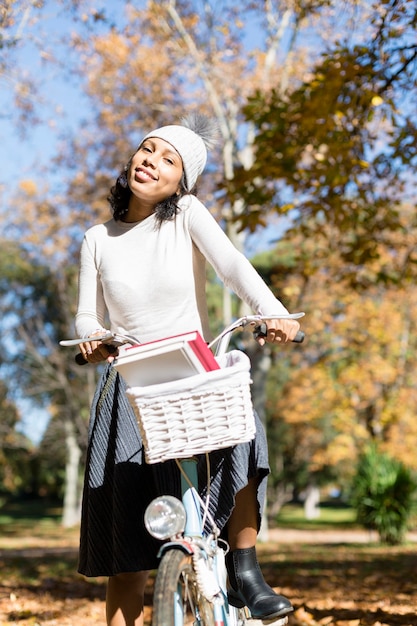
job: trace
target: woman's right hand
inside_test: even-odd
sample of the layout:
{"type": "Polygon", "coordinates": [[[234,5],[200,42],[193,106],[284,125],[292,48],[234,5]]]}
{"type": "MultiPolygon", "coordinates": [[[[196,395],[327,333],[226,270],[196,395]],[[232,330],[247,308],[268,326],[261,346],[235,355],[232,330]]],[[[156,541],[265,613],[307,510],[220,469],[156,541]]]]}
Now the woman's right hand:
{"type": "MultiPolygon", "coordinates": [[[[118,354],[118,349],[110,344],[104,344],[103,342],[91,340],[80,344],[80,350],[85,360],[90,363],[98,363],[105,360],[107,360],[110,364],[118,354]]],[[[96,335],[98,336],[103,335],[103,331],[101,331],[92,334],[92,336],[96,335]]]]}

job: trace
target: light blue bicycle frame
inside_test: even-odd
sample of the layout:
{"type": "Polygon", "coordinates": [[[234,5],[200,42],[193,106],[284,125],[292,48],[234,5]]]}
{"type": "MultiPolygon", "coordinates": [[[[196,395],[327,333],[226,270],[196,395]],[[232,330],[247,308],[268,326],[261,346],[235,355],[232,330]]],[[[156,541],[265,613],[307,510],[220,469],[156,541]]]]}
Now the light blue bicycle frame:
{"type": "MultiPolygon", "coordinates": [[[[181,484],[182,500],[186,513],[186,523],[184,533],[185,542],[179,541],[169,542],[163,546],[160,551],[160,556],[168,550],[175,549],[180,549],[192,554],[193,550],[192,545],[187,543],[187,538],[199,538],[203,537],[203,521],[201,513],[200,502],[197,492],[198,479],[197,470],[197,458],[190,458],[188,459],[182,459],[178,461],[183,471],[181,474],[181,484]]],[[[217,554],[215,557],[215,573],[223,598],[223,603],[213,603],[213,607],[215,626],[237,626],[237,610],[229,605],[227,597],[226,583],[224,569],[218,561],[217,554]]],[[[175,623],[181,626],[183,625],[183,611],[180,591],[175,599],[175,623]]]]}

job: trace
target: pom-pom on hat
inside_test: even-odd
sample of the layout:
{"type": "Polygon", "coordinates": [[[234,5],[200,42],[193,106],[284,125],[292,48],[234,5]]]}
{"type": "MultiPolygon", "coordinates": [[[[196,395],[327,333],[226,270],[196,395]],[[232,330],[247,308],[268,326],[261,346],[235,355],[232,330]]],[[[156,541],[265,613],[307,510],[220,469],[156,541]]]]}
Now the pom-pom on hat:
{"type": "Polygon", "coordinates": [[[183,118],[180,125],[169,125],[161,127],[150,132],[146,135],[141,143],[150,138],[154,137],[162,139],[169,143],[174,147],[181,157],[185,176],[185,184],[188,192],[192,190],[196,182],[198,177],[203,171],[207,161],[207,150],[214,146],[218,133],[217,125],[214,121],[201,114],[195,113],[183,118]]]}

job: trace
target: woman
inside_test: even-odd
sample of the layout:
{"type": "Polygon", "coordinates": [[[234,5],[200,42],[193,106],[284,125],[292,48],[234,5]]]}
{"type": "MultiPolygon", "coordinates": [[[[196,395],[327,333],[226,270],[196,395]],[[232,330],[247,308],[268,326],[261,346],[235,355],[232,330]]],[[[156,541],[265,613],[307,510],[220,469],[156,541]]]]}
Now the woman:
{"type": "MultiPolygon", "coordinates": [[[[87,231],[81,250],[79,297],[76,328],[82,338],[101,332],[109,326],[112,332],[132,335],[145,342],[198,329],[207,341],[210,337],[205,292],[205,261],[209,262],[226,285],[260,315],[289,313],[274,296],[245,257],[235,248],[211,215],[192,193],[196,180],[205,167],[208,148],[215,140],[213,125],[206,118],[197,115],[182,121],[181,125],[165,126],[148,133],[117,180],[109,198],[114,218],[87,231]]],[[[83,504],[79,571],[86,576],[108,576],[106,609],[108,626],[143,625],[143,598],[148,571],[157,567],[157,544],[144,529],[143,515],[148,503],[159,493],[178,494],[179,484],[175,466],[170,462],[149,466],[145,464],[141,441],[133,412],[126,398],[123,380],[117,375],[107,346],[93,340],[81,345],[81,352],[88,362],[108,361],[93,402],[83,504]]],[[[264,618],[286,615],[293,609],[288,599],[275,593],[264,580],[257,563],[255,547],[269,469],[265,436],[258,419],[256,436],[253,442],[212,454],[211,510],[227,538],[231,549],[227,556],[231,605],[250,607],[253,617],[264,618]]],[[[275,343],[292,340],[300,327],[295,320],[269,320],[266,342],[275,343]]]]}

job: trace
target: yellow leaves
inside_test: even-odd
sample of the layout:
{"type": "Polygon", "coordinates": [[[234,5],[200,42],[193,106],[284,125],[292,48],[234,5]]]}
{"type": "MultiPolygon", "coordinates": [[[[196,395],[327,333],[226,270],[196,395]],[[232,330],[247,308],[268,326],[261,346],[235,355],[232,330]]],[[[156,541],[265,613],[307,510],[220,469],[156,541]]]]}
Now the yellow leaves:
{"type": "Polygon", "coordinates": [[[287,298],[293,298],[300,295],[301,291],[301,287],[299,285],[293,284],[283,288],[282,292],[285,296],[287,298]]]}
{"type": "Polygon", "coordinates": [[[41,251],[42,258],[45,260],[61,254],[71,246],[72,242],[71,230],[67,227],[72,220],[71,214],[61,215],[61,210],[63,203],[62,198],[58,197],[47,199],[48,189],[42,188],[29,178],[19,181],[19,188],[16,194],[10,200],[8,208],[8,223],[19,235],[20,244],[27,244],[41,251]]]}
{"type": "MultiPolygon", "coordinates": [[[[308,263],[313,263],[324,251],[328,271],[315,272],[307,291],[303,291],[302,308],[308,313],[302,323],[308,337],[297,356],[291,357],[289,380],[268,408],[269,415],[275,415],[286,424],[294,445],[294,454],[308,461],[309,469],[336,468],[345,475],[354,470],[357,456],[364,444],[372,437],[377,437],[386,447],[387,451],[403,459],[409,466],[417,469],[415,442],[417,438],[417,391],[414,380],[416,368],[417,289],[413,286],[408,288],[370,286],[368,291],[360,293],[346,287],[343,281],[335,280],[337,256],[330,249],[321,251],[311,238],[308,242],[294,241],[292,245],[301,246],[308,263]]],[[[281,292],[287,298],[297,298],[293,290],[293,281],[286,280],[281,292]]],[[[384,263],[398,262],[388,255],[384,263]]]]}
{"type": "Polygon", "coordinates": [[[384,101],[382,97],[378,95],[376,95],[372,97],[371,102],[372,106],[374,106],[376,107],[381,105],[384,101]]]}
{"type": "Polygon", "coordinates": [[[130,47],[126,38],[111,30],[105,37],[97,38],[95,42],[95,52],[98,56],[95,62],[101,62],[105,58],[107,66],[114,66],[127,62],[130,49],[130,47]]]}
{"type": "MultiPolygon", "coordinates": [[[[316,619],[315,620],[314,615],[301,606],[294,613],[291,618],[291,622],[296,626],[360,626],[362,620],[358,619],[355,619],[336,621],[334,615],[331,615],[316,619]]],[[[376,626],[380,623],[375,623],[374,626],[376,626]]],[[[379,626],[385,626],[381,624],[379,626]]]]}
{"type": "Polygon", "coordinates": [[[294,612],[293,616],[296,622],[297,626],[319,626],[319,622],[314,619],[312,614],[307,611],[302,607],[301,607],[294,612]]]}
{"type": "Polygon", "coordinates": [[[379,395],[381,385],[388,385],[394,383],[398,372],[397,368],[395,363],[391,363],[380,354],[368,354],[366,360],[366,369],[362,358],[346,367],[340,374],[339,380],[341,384],[350,389],[357,389],[361,391],[361,396],[372,398],[379,395]]]}
{"type": "Polygon", "coordinates": [[[225,36],[229,36],[230,32],[230,29],[228,25],[227,24],[223,24],[219,26],[217,30],[225,36]]]}
{"type": "Polygon", "coordinates": [[[30,179],[25,179],[27,180],[23,180],[19,181],[19,186],[22,191],[28,196],[33,197],[37,195],[38,191],[38,187],[35,181],[34,181],[30,179]]]}
{"type": "MultiPolygon", "coordinates": [[[[312,456],[312,462],[317,468],[326,467],[336,467],[342,463],[353,460],[357,454],[358,446],[358,439],[352,429],[352,421],[346,424],[350,432],[340,433],[333,438],[331,444],[325,448],[318,449],[312,456]]],[[[362,428],[362,435],[361,440],[366,442],[366,434],[362,428]]]]}

